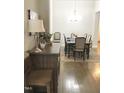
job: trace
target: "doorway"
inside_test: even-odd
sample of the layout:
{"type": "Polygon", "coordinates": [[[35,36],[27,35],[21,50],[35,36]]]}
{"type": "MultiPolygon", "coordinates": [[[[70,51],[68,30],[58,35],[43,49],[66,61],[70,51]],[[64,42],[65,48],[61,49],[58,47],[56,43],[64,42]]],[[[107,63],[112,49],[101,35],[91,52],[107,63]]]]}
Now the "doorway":
{"type": "Polygon", "coordinates": [[[97,39],[97,54],[100,55],[100,11],[96,12],[96,30],[98,38],[97,39]]]}

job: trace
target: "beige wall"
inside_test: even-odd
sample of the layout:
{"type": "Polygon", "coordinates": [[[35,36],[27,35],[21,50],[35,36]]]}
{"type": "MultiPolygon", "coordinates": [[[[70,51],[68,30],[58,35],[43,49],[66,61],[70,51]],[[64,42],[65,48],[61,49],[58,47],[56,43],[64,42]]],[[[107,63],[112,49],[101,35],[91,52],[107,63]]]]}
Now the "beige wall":
{"type": "Polygon", "coordinates": [[[40,19],[43,19],[45,29],[47,32],[51,32],[49,30],[50,28],[49,26],[50,20],[49,16],[50,18],[49,14],[50,15],[49,11],[50,13],[49,5],[49,1],[51,0],[38,0],[39,2],[39,11],[40,19]]]}
{"type": "MultiPolygon", "coordinates": [[[[28,29],[29,31],[28,26],[28,14],[27,10],[30,9],[31,9],[36,12],[38,12],[38,0],[24,0],[24,51],[26,51],[32,49],[35,45],[35,41],[33,37],[31,36],[29,36],[28,29]]],[[[25,57],[27,56],[26,54],[25,57]]]]}
{"type": "MultiPolygon", "coordinates": [[[[27,10],[30,9],[34,11],[39,14],[40,19],[43,19],[45,28],[48,33],[49,31],[49,0],[24,0],[24,51],[26,51],[30,50],[35,46],[35,42],[34,37],[30,36],[29,37],[28,29],[29,31],[28,26],[28,14],[27,10]]],[[[25,58],[26,57],[28,56],[26,52],[25,58]]]]}

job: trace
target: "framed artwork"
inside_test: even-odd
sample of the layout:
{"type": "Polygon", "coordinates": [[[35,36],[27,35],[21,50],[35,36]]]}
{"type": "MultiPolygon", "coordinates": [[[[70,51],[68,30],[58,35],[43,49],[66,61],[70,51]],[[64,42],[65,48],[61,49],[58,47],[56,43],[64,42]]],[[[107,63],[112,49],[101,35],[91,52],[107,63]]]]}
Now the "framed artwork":
{"type": "Polygon", "coordinates": [[[28,19],[30,20],[34,20],[39,19],[38,14],[37,12],[36,14],[36,12],[29,9],[28,12],[28,19]]]}
{"type": "MultiPolygon", "coordinates": [[[[38,13],[36,13],[36,12],[29,9],[28,10],[28,20],[34,20],[39,19],[38,13]]],[[[29,36],[34,35],[36,33],[30,32],[29,31],[29,36]]]]}

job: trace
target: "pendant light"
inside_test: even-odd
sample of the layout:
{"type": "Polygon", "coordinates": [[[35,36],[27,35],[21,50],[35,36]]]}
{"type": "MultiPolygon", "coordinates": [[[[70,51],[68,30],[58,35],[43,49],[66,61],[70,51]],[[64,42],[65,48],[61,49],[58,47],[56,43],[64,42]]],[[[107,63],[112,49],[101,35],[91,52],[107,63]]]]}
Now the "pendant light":
{"type": "Polygon", "coordinates": [[[77,9],[77,4],[76,0],[74,0],[74,6],[73,15],[72,15],[69,17],[69,21],[72,22],[76,23],[80,21],[81,20],[81,16],[79,14],[78,16],[77,9]]]}

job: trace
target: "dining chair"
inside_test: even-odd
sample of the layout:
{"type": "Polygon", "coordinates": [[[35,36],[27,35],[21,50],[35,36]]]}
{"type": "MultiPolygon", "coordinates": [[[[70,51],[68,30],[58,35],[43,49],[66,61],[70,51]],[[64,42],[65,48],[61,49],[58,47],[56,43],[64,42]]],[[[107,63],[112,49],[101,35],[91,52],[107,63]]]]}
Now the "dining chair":
{"type": "Polygon", "coordinates": [[[72,33],[71,34],[71,38],[76,38],[78,36],[76,34],[72,33]]]}
{"type": "Polygon", "coordinates": [[[64,35],[63,33],[64,39],[65,46],[64,49],[65,57],[67,54],[67,45],[65,33],[64,35]]]}
{"type": "Polygon", "coordinates": [[[60,43],[61,37],[61,33],[59,32],[55,32],[53,35],[53,42],[56,43],[60,43]]]}
{"type": "Polygon", "coordinates": [[[78,37],[76,38],[75,39],[75,47],[73,51],[74,61],[75,61],[77,56],[76,53],[78,53],[78,57],[82,57],[83,55],[83,60],[85,60],[85,47],[86,39],[83,37],[78,37]]]}
{"type": "Polygon", "coordinates": [[[86,42],[91,42],[92,36],[91,34],[88,34],[86,40],[88,41],[86,42]]]}
{"type": "Polygon", "coordinates": [[[85,43],[85,48],[87,59],[89,59],[89,55],[92,48],[92,35],[89,34],[87,37],[86,44],[85,43]]]}
{"type": "Polygon", "coordinates": [[[87,40],[87,33],[85,33],[84,36],[87,40]]]}
{"type": "Polygon", "coordinates": [[[92,48],[92,35],[90,33],[87,37],[87,42],[90,43],[90,48],[92,48]]]}

